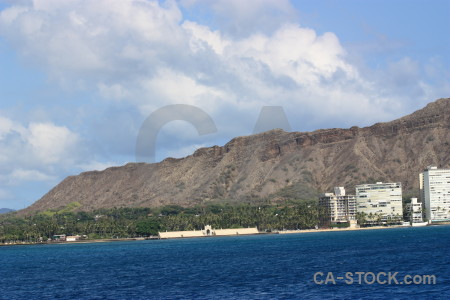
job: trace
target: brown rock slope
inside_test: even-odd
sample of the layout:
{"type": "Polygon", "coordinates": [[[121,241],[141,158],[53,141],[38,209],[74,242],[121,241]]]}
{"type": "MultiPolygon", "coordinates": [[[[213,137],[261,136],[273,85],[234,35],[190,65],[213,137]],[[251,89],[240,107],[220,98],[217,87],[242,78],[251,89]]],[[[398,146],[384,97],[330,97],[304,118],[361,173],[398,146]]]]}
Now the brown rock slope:
{"type": "Polygon", "coordinates": [[[194,154],[182,159],[169,158],[157,164],[131,163],[121,167],[113,167],[101,172],[96,171],[68,177],[24,212],[30,212],[58,208],[75,201],[81,203],[82,210],[110,207],[156,206],[174,204],[189,206],[213,200],[228,199],[239,201],[249,201],[268,196],[275,200],[286,194],[302,198],[312,197],[311,191],[329,191],[335,186],[345,186],[351,191],[356,184],[378,181],[389,182],[403,182],[404,192],[418,190],[418,173],[428,165],[433,164],[443,167],[450,167],[450,99],[441,99],[410,115],[391,122],[377,124],[364,128],[353,127],[349,129],[329,129],[310,132],[287,132],[275,130],[255,135],[235,138],[222,147],[216,146],[197,150],[194,154]]]}

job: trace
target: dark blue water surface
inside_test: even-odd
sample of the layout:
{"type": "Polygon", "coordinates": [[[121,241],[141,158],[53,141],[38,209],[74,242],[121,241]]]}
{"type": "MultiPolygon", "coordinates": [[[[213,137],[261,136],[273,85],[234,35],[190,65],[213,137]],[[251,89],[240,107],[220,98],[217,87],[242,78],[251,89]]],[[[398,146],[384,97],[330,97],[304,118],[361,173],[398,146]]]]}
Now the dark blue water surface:
{"type": "Polygon", "coordinates": [[[350,299],[450,299],[450,226],[434,226],[430,227],[338,232],[326,232],[280,235],[267,235],[106,243],[0,247],[0,299],[350,299]],[[366,284],[358,284],[358,276],[354,275],[354,284],[346,284],[344,280],[335,279],[337,284],[314,284],[313,276],[317,272],[323,272],[325,276],[319,276],[318,280],[325,280],[328,272],[333,272],[333,277],[344,276],[346,272],[399,272],[396,277],[400,283],[405,275],[436,275],[436,285],[366,284]]]}

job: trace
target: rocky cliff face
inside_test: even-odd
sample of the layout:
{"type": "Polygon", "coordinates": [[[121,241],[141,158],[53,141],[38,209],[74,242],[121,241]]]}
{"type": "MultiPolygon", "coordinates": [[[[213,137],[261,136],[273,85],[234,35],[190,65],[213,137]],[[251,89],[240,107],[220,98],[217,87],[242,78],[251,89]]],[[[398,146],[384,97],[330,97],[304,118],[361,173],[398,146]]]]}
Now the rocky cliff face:
{"type": "Polygon", "coordinates": [[[23,212],[30,212],[61,207],[75,201],[81,203],[82,210],[111,207],[157,206],[171,204],[189,206],[213,200],[227,199],[239,201],[248,201],[268,196],[275,201],[287,195],[299,198],[313,197],[315,191],[330,191],[335,186],[345,186],[350,193],[356,184],[379,181],[388,182],[402,182],[404,192],[418,190],[418,173],[425,167],[432,164],[442,167],[450,167],[450,99],[441,99],[412,114],[390,122],[377,124],[364,128],[353,127],[349,129],[329,129],[310,132],[287,132],[275,130],[255,135],[235,138],[225,145],[199,149],[194,154],[182,159],[169,158],[157,164],[131,163],[121,167],[113,167],[101,172],[88,172],[75,176],[68,177],[42,198],[23,212]]]}

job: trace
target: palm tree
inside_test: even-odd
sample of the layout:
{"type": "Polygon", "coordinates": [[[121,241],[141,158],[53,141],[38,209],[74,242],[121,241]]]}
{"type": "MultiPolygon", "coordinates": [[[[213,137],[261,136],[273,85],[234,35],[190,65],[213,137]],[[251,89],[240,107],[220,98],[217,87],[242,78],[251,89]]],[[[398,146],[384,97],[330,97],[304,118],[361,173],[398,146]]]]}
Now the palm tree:
{"type": "Polygon", "coordinates": [[[363,212],[357,212],[356,215],[357,221],[360,226],[365,226],[367,222],[367,213],[363,212]]]}

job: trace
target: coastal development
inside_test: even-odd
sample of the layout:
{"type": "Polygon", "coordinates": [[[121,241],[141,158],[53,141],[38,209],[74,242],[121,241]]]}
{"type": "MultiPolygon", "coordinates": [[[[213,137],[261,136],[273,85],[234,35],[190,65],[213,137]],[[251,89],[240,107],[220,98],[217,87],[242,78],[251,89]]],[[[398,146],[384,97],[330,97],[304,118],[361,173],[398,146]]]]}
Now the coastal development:
{"type": "Polygon", "coordinates": [[[308,201],[292,199],[283,203],[278,202],[240,203],[214,202],[191,207],[168,205],[158,208],[146,207],[101,209],[88,212],[79,210],[81,203],[74,202],[57,210],[48,210],[24,217],[18,216],[14,213],[4,215],[0,221],[0,245],[21,244],[74,242],[131,240],[145,239],[162,239],[245,235],[263,233],[292,233],[329,231],[336,227],[348,230],[392,227],[397,226],[422,226],[430,224],[444,224],[450,222],[450,170],[429,165],[419,176],[420,182],[420,196],[409,199],[402,197],[402,182],[382,182],[359,184],[355,186],[355,193],[348,193],[344,187],[335,187],[333,193],[322,193],[317,201],[312,199],[308,201]]]}
{"type": "MultiPolygon", "coordinates": [[[[406,203],[406,210],[409,216],[404,222],[403,210],[402,187],[401,182],[390,183],[377,182],[373,184],[360,184],[355,187],[356,195],[346,194],[345,187],[334,187],[334,193],[324,193],[320,195],[318,204],[325,212],[320,221],[320,227],[331,227],[342,224],[351,229],[357,228],[361,226],[399,225],[423,226],[435,222],[450,221],[450,169],[439,169],[434,166],[429,166],[419,175],[421,191],[421,202],[416,198],[411,198],[410,203],[406,203]],[[423,214],[425,210],[427,222],[423,222],[423,214]]],[[[259,234],[258,227],[248,228],[226,229],[213,229],[211,225],[206,225],[203,230],[183,231],[173,231],[159,232],[158,237],[162,239],[197,237],[259,234]]],[[[284,231],[278,233],[299,232],[298,230],[284,231]]]]}
{"type": "MultiPolygon", "coordinates": [[[[325,193],[320,195],[319,204],[326,210],[326,221],[331,224],[348,223],[350,228],[355,226],[355,220],[359,219],[370,218],[369,223],[384,224],[400,224],[403,220],[403,212],[402,187],[401,183],[386,183],[378,182],[374,184],[362,184],[356,186],[356,195],[346,195],[344,187],[334,187],[335,193],[325,193]]],[[[406,204],[410,219],[406,221],[414,225],[423,224],[423,211],[425,211],[426,218],[429,223],[450,221],[450,169],[439,169],[435,166],[428,166],[423,172],[419,174],[421,202],[416,198],[411,198],[411,202],[406,204]]]]}

